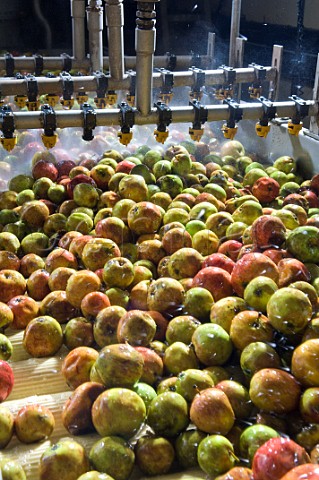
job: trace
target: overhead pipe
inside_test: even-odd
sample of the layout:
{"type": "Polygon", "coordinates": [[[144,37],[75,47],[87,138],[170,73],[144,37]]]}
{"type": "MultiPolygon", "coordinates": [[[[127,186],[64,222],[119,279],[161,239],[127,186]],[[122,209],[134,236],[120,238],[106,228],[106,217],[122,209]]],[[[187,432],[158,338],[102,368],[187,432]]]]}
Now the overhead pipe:
{"type": "MultiPolygon", "coordinates": [[[[27,84],[27,79],[23,78],[19,79],[3,77],[0,80],[0,91],[2,96],[19,95],[28,95],[27,84]]],[[[63,78],[59,77],[50,78],[46,77],[35,77],[39,95],[50,93],[63,94],[63,78]]],[[[97,81],[94,75],[88,76],[71,76],[69,79],[73,81],[74,91],[78,91],[82,89],[87,92],[96,92],[97,86],[97,81]]],[[[172,72],[174,83],[174,87],[192,87],[196,85],[196,72],[189,70],[190,71],[172,72]]],[[[234,69],[235,75],[234,83],[253,83],[257,81],[256,72],[253,67],[242,68],[234,69]]],[[[203,71],[205,77],[204,86],[210,86],[225,84],[225,72],[220,68],[215,70],[207,70],[203,71]]],[[[129,90],[131,85],[131,77],[126,74],[122,80],[115,80],[108,76],[108,87],[113,90],[129,90]]],[[[155,89],[163,87],[163,77],[161,72],[152,72],[152,83],[155,89]]],[[[277,74],[276,67],[264,67],[265,73],[265,81],[275,81],[277,74]]],[[[147,114],[150,108],[146,108],[146,113],[138,108],[143,114],[147,114]]]]}
{"type": "Polygon", "coordinates": [[[142,115],[146,115],[150,112],[152,104],[153,74],[153,65],[156,40],[155,19],[156,18],[155,5],[160,0],[135,0],[137,3],[135,36],[136,63],[136,81],[135,100],[137,109],[142,115]]]}
{"type": "Polygon", "coordinates": [[[124,50],[123,29],[124,23],[123,0],[105,0],[105,13],[108,39],[109,61],[109,76],[115,80],[122,80],[124,77],[124,50]]]}
{"type": "Polygon", "coordinates": [[[230,29],[230,36],[229,59],[229,66],[236,67],[236,54],[237,38],[239,37],[240,27],[241,5],[241,0],[232,0],[231,26],[230,29]]]}
{"type": "MultiPolygon", "coordinates": [[[[86,54],[85,45],[85,0],[71,0],[70,4],[71,8],[72,26],[72,41],[73,57],[73,61],[78,61],[82,63],[84,58],[86,54]]],[[[45,60],[44,63],[48,63],[45,60]]],[[[58,68],[54,68],[55,71],[58,68]]]]}
{"type": "MultiPolygon", "coordinates": [[[[164,55],[154,56],[154,68],[164,68],[169,70],[176,71],[190,67],[194,65],[204,68],[210,67],[212,63],[212,57],[209,55],[203,55],[195,58],[194,55],[176,55],[168,53],[164,55]],[[197,61],[199,65],[196,65],[197,61]]],[[[12,57],[14,64],[14,68],[16,71],[32,73],[35,71],[35,56],[19,57],[12,57]]],[[[46,57],[42,57],[44,70],[53,71],[62,71],[64,68],[64,61],[62,56],[54,56],[46,57]]],[[[71,69],[76,70],[83,69],[88,71],[90,68],[90,57],[85,57],[79,58],[81,53],[77,52],[78,57],[74,55],[70,59],[71,65],[71,69]]],[[[135,70],[136,66],[136,56],[124,56],[124,70],[135,70]]],[[[108,56],[103,56],[103,67],[106,71],[110,69],[110,62],[108,56]]],[[[0,55],[0,71],[6,71],[6,58],[0,55]]]]}
{"type": "MultiPolygon", "coordinates": [[[[13,113],[15,129],[19,130],[43,128],[43,113],[40,111],[22,111],[13,113]]],[[[83,110],[61,110],[55,112],[56,118],[56,128],[83,127],[83,110]]],[[[121,121],[119,108],[114,109],[96,109],[96,127],[120,125],[121,121]]],[[[224,104],[219,105],[208,105],[204,107],[207,109],[207,122],[222,121],[228,120],[230,113],[229,105],[224,104]]],[[[194,109],[191,105],[182,107],[171,107],[172,123],[186,123],[194,121],[194,109]]],[[[263,108],[262,103],[253,103],[239,104],[242,111],[242,120],[258,120],[263,114],[263,108]]],[[[296,112],[296,105],[294,101],[273,102],[278,118],[290,118],[294,116],[296,112]]],[[[145,115],[138,111],[135,114],[135,125],[153,125],[158,123],[159,119],[159,114],[157,108],[153,108],[145,115]]],[[[308,115],[318,118],[318,102],[311,100],[305,102],[309,108],[308,115]]],[[[2,119],[0,116],[0,131],[2,128],[2,119]]]]}
{"type": "Polygon", "coordinates": [[[86,9],[87,15],[87,20],[89,36],[89,50],[91,71],[101,71],[103,68],[103,15],[102,0],[88,0],[88,5],[86,9]]]}

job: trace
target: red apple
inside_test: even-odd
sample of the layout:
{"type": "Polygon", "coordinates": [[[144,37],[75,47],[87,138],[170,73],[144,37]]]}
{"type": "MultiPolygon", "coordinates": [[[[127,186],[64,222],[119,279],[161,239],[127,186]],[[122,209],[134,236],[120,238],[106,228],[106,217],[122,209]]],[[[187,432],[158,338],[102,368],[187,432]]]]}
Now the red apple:
{"type": "Polygon", "coordinates": [[[14,383],[14,376],[12,368],[6,361],[2,360],[0,360],[0,403],[6,400],[6,399],[12,391],[14,383]]]}
{"type": "Polygon", "coordinates": [[[231,283],[233,288],[238,295],[242,297],[245,289],[250,280],[261,275],[266,276],[272,279],[277,283],[279,279],[279,272],[277,266],[270,258],[259,252],[253,252],[243,255],[237,262],[231,274],[231,283]]]}
{"type": "Polygon", "coordinates": [[[209,267],[209,266],[221,268],[225,270],[229,273],[231,273],[234,267],[235,263],[233,260],[223,253],[218,252],[212,254],[205,258],[202,264],[202,268],[209,267]]]}
{"type": "Polygon", "coordinates": [[[235,263],[237,259],[241,248],[242,248],[243,244],[239,241],[230,239],[231,240],[227,240],[220,245],[218,249],[218,253],[220,253],[224,254],[230,258],[231,258],[235,263]]]}
{"type": "Polygon", "coordinates": [[[306,480],[310,479],[315,480],[319,477],[319,465],[310,463],[304,463],[306,464],[298,465],[299,466],[293,468],[286,473],[280,480],[306,480]]]}
{"type": "Polygon", "coordinates": [[[310,463],[310,458],[305,449],[290,439],[281,437],[276,437],[269,440],[259,447],[254,456],[252,464],[253,476],[254,480],[279,480],[290,470],[295,467],[302,464],[310,463]]]}
{"type": "Polygon", "coordinates": [[[213,296],[214,300],[217,301],[222,298],[233,295],[233,289],[231,283],[231,275],[225,270],[221,268],[215,267],[207,267],[202,269],[194,276],[192,287],[201,287],[205,288],[210,291],[213,296]]]}

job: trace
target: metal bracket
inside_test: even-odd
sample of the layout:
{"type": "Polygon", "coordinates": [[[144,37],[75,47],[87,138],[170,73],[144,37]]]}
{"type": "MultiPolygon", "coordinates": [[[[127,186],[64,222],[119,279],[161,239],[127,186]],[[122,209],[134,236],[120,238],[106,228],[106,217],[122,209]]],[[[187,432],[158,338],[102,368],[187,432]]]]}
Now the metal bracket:
{"type": "Polygon", "coordinates": [[[162,87],[161,86],[159,97],[161,101],[167,104],[169,104],[173,96],[172,89],[174,85],[174,76],[172,72],[164,68],[158,68],[157,71],[161,73],[163,82],[162,87]]]}
{"type": "Polygon", "coordinates": [[[12,77],[14,76],[15,64],[13,55],[9,53],[6,53],[4,57],[5,57],[5,63],[6,77],[12,77]]]}
{"type": "Polygon", "coordinates": [[[35,68],[34,72],[35,76],[41,76],[44,68],[44,65],[43,56],[42,56],[39,54],[35,54],[34,56],[35,68]]]}
{"type": "Polygon", "coordinates": [[[62,62],[62,71],[65,72],[70,72],[70,71],[72,68],[72,60],[71,56],[65,53],[63,53],[61,54],[62,62]]]}
{"type": "Polygon", "coordinates": [[[90,104],[86,103],[84,103],[81,107],[81,109],[83,113],[83,134],[82,138],[86,141],[90,141],[94,139],[93,131],[96,126],[96,113],[94,109],[90,104]]]}

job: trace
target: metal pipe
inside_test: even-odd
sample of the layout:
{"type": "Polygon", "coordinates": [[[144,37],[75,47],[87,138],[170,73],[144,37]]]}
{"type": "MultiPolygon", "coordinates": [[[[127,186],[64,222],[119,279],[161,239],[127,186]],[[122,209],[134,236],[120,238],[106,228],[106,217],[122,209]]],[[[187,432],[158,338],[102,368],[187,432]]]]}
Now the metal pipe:
{"type": "MultiPolygon", "coordinates": [[[[2,96],[19,95],[27,95],[27,79],[20,79],[0,77],[0,90],[2,96]]],[[[59,77],[52,78],[42,77],[36,77],[39,95],[50,93],[63,94],[63,80],[59,77]]],[[[96,92],[97,84],[95,76],[71,76],[75,91],[82,89],[88,92],[96,92]]],[[[190,70],[182,72],[173,72],[174,86],[179,87],[194,86],[196,82],[194,72],[190,70]]],[[[234,69],[236,73],[236,79],[234,83],[252,83],[257,81],[256,72],[251,66],[247,68],[242,68],[234,69]]],[[[219,69],[215,70],[205,70],[205,86],[211,86],[225,84],[225,74],[223,70],[219,69]]],[[[108,80],[108,88],[112,90],[130,90],[131,77],[125,75],[122,80],[115,80],[109,77],[108,80]]],[[[163,85],[163,75],[159,72],[152,73],[152,81],[155,88],[161,88],[163,85]]],[[[266,81],[272,81],[276,79],[277,71],[275,67],[265,67],[266,75],[266,81]]]]}
{"type": "Polygon", "coordinates": [[[118,80],[122,80],[124,76],[124,44],[123,35],[124,17],[122,0],[105,0],[105,13],[107,30],[108,40],[109,62],[109,71],[111,78],[118,80]]]}
{"type": "Polygon", "coordinates": [[[91,71],[101,71],[103,68],[103,35],[102,37],[103,29],[103,17],[102,0],[88,0],[87,13],[87,19],[89,35],[89,50],[91,65],[91,71]]]}
{"type": "MultiPolygon", "coordinates": [[[[169,53],[165,55],[154,56],[154,68],[165,68],[169,70],[179,70],[191,67],[194,63],[194,57],[191,55],[170,55],[169,53]]],[[[35,57],[33,56],[29,56],[27,57],[13,57],[16,72],[17,71],[21,71],[30,73],[34,73],[35,57]]],[[[58,70],[63,71],[63,58],[60,56],[53,56],[51,57],[43,57],[43,62],[44,70],[54,71],[58,70]]],[[[81,53],[80,50],[84,50],[84,43],[79,50],[76,57],[73,49],[73,58],[71,58],[72,69],[81,70],[79,69],[89,70],[90,66],[90,59],[84,56],[85,57],[80,58],[81,53]]],[[[136,66],[136,56],[124,56],[124,66],[125,70],[135,70],[136,66]]],[[[210,67],[212,58],[208,55],[204,55],[200,57],[200,63],[203,68],[210,67]]],[[[103,68],[109,71],[110,65],[108,56],[103,56],[103,68]]],[[[6,66],[6,61],[4,57],[0,55],[0,70],[5,70],[6,66]]],[[[80,33],[78,33],[76,37],[80,37],[80,33]]],[[[81,45],[77,41],[78,46],[81,45]]]]}
{"type": "Polygon", "coordinates": [[[73,54],[74,60],[82,61],[85,57],[85,0],[71,0],[70,4],[71,8],[72,26],[72,40],[73,54]]]}
{"type": "Polygon", "coordinates": [[[143,115],[147,115],[151,111],[152,99],[153,75],[153,58],[155,50],[156,35],[155,24],[155,19],[156,15],[155,8],[155,2],[160,0],[147,1],[143,0],[136,0],[137,3],[135,38],[136,60],[136,89],[135,93],[136,97],[136,107],[143,115]]]}
{"type": "Polygon", "coordinates": [[[230,36],[229,59],[229,66],[236,67],[236,40],[239,35],[240,26],[241,4],[241,0],[232,0],[232,8],[231,21],[230,36]]]}
{"type": "MultiPolygon", "coordinates": [[[[36,129],[43,128],[43,113],[39,111],[31,112],[22,111],[13,113],[16,130],[25,129],[36,129]]],[[[83,127],[83,110],[66,111],[62,111],[56,111],[56,118],[57,128],[78,127],[83,127]]],[[[120,109],[96,109],[96,126],[109,126],[120,125],[121,120],[120,115],[120,109]]],[[[190,106],[182,107],[171,107],[172,119],[172,123],[190,123],[194,121],[194,108],[190,106]]],[[[210,122],[228,120],[230,111],[226,104],[220,105],[206,105],[208,114],[207,121],[210,122]]],[[[249,120],[257,120],[263,115],[263,106],[259,103],[248,103],[239,105],[243,112],[242,121],[249,120]]],[[[278,117],[290,118],[295,114],[296,108],[294,101],[288,101],[286,102],[274,102],[274,106],[277,110],[278,117]]],[[[158,124],[158,113],[157,109],[153,108],[145,116],[140,112],[136,112],[135,117],[135,125],[158,124]]],[[[318,103],[310,99],[307,103],[309,106],[309,116],[318,117],[318,103]]],[[[2,127],[2,120],[0,117],[0,130],[2,127]]]]}

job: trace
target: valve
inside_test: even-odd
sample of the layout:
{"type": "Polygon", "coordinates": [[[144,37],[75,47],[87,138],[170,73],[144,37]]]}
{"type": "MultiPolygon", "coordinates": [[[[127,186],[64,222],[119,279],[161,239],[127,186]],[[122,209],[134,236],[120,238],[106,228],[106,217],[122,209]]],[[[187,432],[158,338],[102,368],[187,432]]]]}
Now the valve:
{"type": "Polygon", "coordinates": [[[204,70],[202,70],[194,66],[193,66],[188,69],[194,72],[193,73],[195,78],[195,80],[194,85],[192,89],[189,94],[190,100],[191,101],[195,99],[196,100],[201,100],[203,93],[202,88],[205,84],[205,74],[204,70]]]}
{"type": "Polygon", "coordinates": [[[224,137],[231,140],[235,137],[236,134],[238,129],[236,125],[236,122],[240,121],[242,119],[243,111],[238,103],[232,99],[224,99],[223,102],[224,104],[228,104],[229,110],[229,117],[226,123],[226,124],[223,125],[222,129],[224,137]]]}
{"type": "Polygon", "coordinates": [[[48,104],[41,105],[41,113],[42,111],[41,119],[43,126],[44,132],[41,136],[44,146],[48,149],[53,148],[56,144],[58,137],[55,131],[57,127],[56,122],[56,114],[52,106],[48,104]]]}
{"type": "Polygon", "coordinates": [[[215,87],[215,98],[219,100],[222,100],[233,97],[234,93],[233,86],[236,80],[236,71],[232,68],[234,67],[230,67],[223,65],[222,65],[218,68],[223,70],[225,81],[224,83],[215,87]]]}
{"type": "Polygon", "coordinates": [[[38,84],[36,79],[33,75],[29,74],[25,76],[25,78],[27,86],[27,94],[28,100],[26,101],[26,105],[29,111],[36,111],[39,109],[40,103],[38,99],[38,84]]]}
{"type": "Polygon", "coordinates": [[[260,119],[256,124],[255,128],[256,134],[260,137],[266,138],[270,130],[269,120],[270,122],[276,115],[276,107],[274,107],[272,102],[264,97],[260,96],[258,99],[262,104],[263,109],[263,113],[260,119]]]}
{"type": "Polygon", "coordinates": [[[106,92],[108,84],[108,79],[106,75],[102,72],[98,71],[93,73],[95,77],[97,85],[96,93],[96,97],[94,99],[95,104],[98,108],[102,109],[106,108],[107,102],[106,96],[106,92]]]}
{"type": "Polygon", "coordinates": [[[136,110],[127,103],[122,101],[118,106],[120,110],[120,117],[121,131],[117,133],[120,143],[126,146],[129,144],[133,137],[131,129],[134,125],[135,121],[135,114],[136,110]]]}
{"type": "Polygon", "coordinates": [[[266,77],[266,70],[263,66],[253,63],[249,65],[249,67],[253,67],[255,72],[256,77],[256,81],[251,84],[248,88],[248,91],[250,98],[254,99],[258,99],[261,95],[262,91],[262,82],[265,81],[266,77]]]}
{"type": "Polygon", "coordinates": [[[81,107],[81,109],[83,113],[83,126],[84,124],[82,138],[86,141],[90,141],[94,139],[93,131],[96,126],[96,113],[93,107],[88,103],[84,103],[81,107]]]}
{"type": "Polygon", "coordinates": [[[172,73],[164,68],[159,68],[157,69],[162,75],[163,84],[159,95],[159,100],[167,105],[171,102],[173,95],[172,88],[174,84],[174,77],[172,73]]]}
{"type": "Polygon", "coordinates": [[[207,122],[208,116],[208,112],[207,108],[202,105],[198,100],[194,100],[191,102],[189,102],[189,105],[192,105],[194,109],[194,121],[192,127],[193,128],[189,128],[189,134],[192,140],[196,141],[200,141],[201,138],[204,132],[204,129],[202,128],[202,124],[206,122],[207,122]]]}
{"type": "Polygon", "coordinates": [[[15,127],[14,120],[14,116],[11,107],[6,105],[0,107],[0,118],[2,125],[1,129],[3,134],[0,138],[1,143],[5,149],[9,152],[11,152],[15,146],[17,142],[17,138],[14,134],[15,127]]]}
{"type": "Polygon", "coordinates": [[[118,96],[114,90],[109,90],[106,95],[106,104],[110,106],[112,106],[116,104],[118,96]]]}
{"type": "Polygon", "coordinates": [[[64,71],[60,73],[60,77],[62,80],[63,96],[60,100],[60,102],[64,109],[70,109],[73,107],[74,103],[73,92],[74,90],[73,85],[73,81],[71,76],[68,72],[64,71]]]}
{"type": "Polygon", "coordinates": [[[132,71],[134,70],[129,70],[127,73],[130,78],[130,87],[129,91],[126,96],[126,100],[128,105],[132,107],[134,106],[135,102],[135,98],[136,78],[136,72],[132,71]]]}
{"type": "Polygon", "coordinates": [[[302,119],[309,115],[309,105],[306,101],[295,95],[293,95],[288,98],[295,102],[295,105],[296,109],[295,114],[288,123],[288,132],[292,135],[298,136],[303,126],[303,124],[302,119]]]}
{"type": "Polygon", "coordinates": [[[156,129],[154,131],[155,138],[157,142],[164,144],[167,138],[169,133],[167,127],[171,122],[172,118],[172,113],[171,109],[164,103],[159,101],[153,105],[156,107],[158,114],[159,118],[159,122],[156,129]]]}

